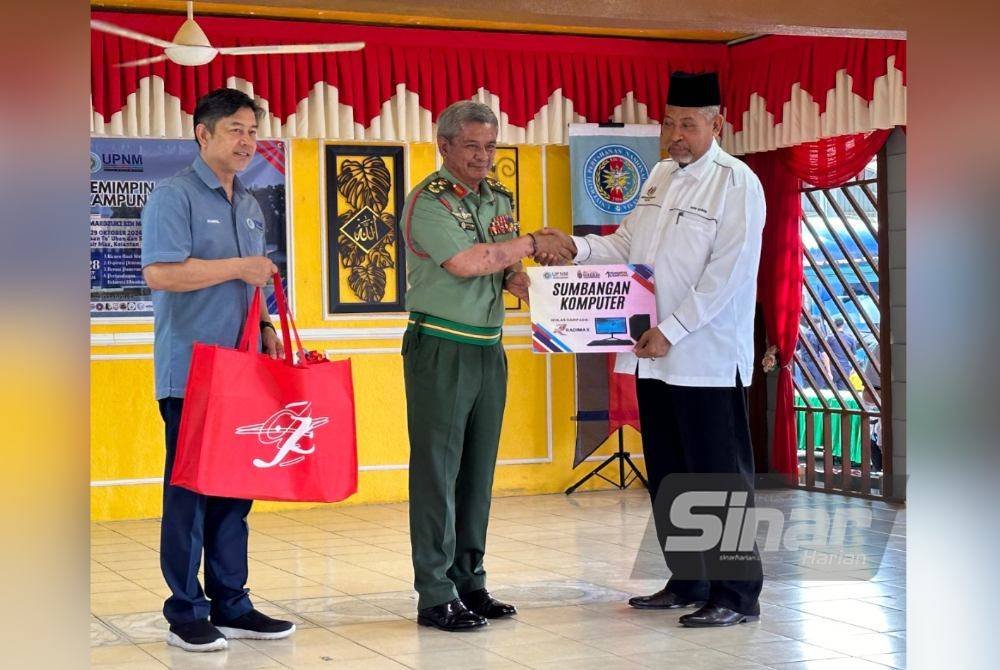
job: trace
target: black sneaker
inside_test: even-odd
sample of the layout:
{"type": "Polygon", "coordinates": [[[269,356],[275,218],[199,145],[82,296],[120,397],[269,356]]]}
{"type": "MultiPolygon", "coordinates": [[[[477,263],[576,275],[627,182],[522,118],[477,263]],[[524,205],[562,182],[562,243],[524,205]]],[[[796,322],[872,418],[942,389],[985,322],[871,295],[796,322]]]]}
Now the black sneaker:
{"type": "Polygon", "coordinates": [[[245,614],[231,620],[223,620],[217,617],[213,617],[213,622],[227,639],[279,639],[287,637],[296,631],[295,625],[291,622],[272,618],[253,608],[245,614]]]}
{"type": "Polygon", "coordinates": [[[183,624],[170,625],[166,641],[168,645],[176,646],[187,651],[198,652],[208,652],[224,650],[229,646],[222,632],[213,625],[207,619],[203,619],[183,624]]]}

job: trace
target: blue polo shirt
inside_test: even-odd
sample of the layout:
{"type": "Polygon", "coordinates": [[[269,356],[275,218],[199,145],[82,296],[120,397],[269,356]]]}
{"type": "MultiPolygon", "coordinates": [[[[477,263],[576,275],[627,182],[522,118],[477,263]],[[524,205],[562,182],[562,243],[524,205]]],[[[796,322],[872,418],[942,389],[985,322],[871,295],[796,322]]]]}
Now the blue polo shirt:
{"type": "MultiPolygon", "coordinates": [[[[216,177],[199,155],[190,167],[160,182],[149,196],[141,214],[142,230],[141,261],[143,267],[155,263],[178,263],[190,258],[209,260],[265,255],[264,216],[257,201],[238,179],[234,179],[232,203],[216,177]]],[[[235,347],[255,288],[239,280],[232,280],[214,286],[187,292],[153,291],[155,392],[157,399],[184,396],[193,344],[197,342],[235,347]]]]}

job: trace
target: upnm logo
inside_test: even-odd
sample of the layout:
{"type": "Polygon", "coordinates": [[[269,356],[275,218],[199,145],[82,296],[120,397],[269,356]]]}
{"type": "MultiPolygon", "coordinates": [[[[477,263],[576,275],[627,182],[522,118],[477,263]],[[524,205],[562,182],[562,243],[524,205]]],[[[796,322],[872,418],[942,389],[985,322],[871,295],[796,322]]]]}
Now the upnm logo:
{"type": "Polygon", "coordinates": [[[238,435],[256,435],[261,445],[274,446],[277,451],[270,461],[255,457],[252,462],[255,467],[266,468],[275,466],[284,467],[293,465],[304,460],[305,456],[315,451],[315,446],[312,442],[314,430],[328,423],[329,417],[311,417],[311,402],[307,401],[289,403],[262,423],[239,427],[234,431],[238,435]]]}

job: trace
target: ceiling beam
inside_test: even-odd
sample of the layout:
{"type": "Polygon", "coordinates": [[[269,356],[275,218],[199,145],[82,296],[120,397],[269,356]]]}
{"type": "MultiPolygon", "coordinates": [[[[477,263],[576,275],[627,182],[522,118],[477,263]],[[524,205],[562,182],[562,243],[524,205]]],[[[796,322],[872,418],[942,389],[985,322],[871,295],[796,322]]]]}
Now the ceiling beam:
{"type": "MultiPolygon", "coordinates": [[[[217,14],[396,25],[623,36],[647,38],[730,41],[754,34],[790,34],[904,39],[903,0],[839,0],[835,2],[788,0],[697,0],[517,0],[403,0],[252,0],[243,3],[195,2],[195,14],[217,14]]],[[[92,8],[183,12],[186,4],[179,0],[92,0],[92,8]]]]}

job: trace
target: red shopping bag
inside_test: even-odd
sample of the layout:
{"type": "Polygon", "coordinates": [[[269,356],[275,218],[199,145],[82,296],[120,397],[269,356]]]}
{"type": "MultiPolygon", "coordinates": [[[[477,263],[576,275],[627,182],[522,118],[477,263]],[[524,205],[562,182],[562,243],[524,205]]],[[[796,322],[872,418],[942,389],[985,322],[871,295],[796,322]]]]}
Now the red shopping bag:
{"type": "Polygon", "coordinates": [[[354,401],[350,360],[332,361],[304,351],[289,313],[279,277],[275,275],[274,285],[282,327],[285,358],[275,360],[258,352],[261,290],[255,292],[237,349],[194,343],[171,483],[207,495],[249,499],[321,502],[340,501],[357,490],[357,467],[354,401]],[[296,362],[291,339],[293,334],[300,355],[296,362]]]}

